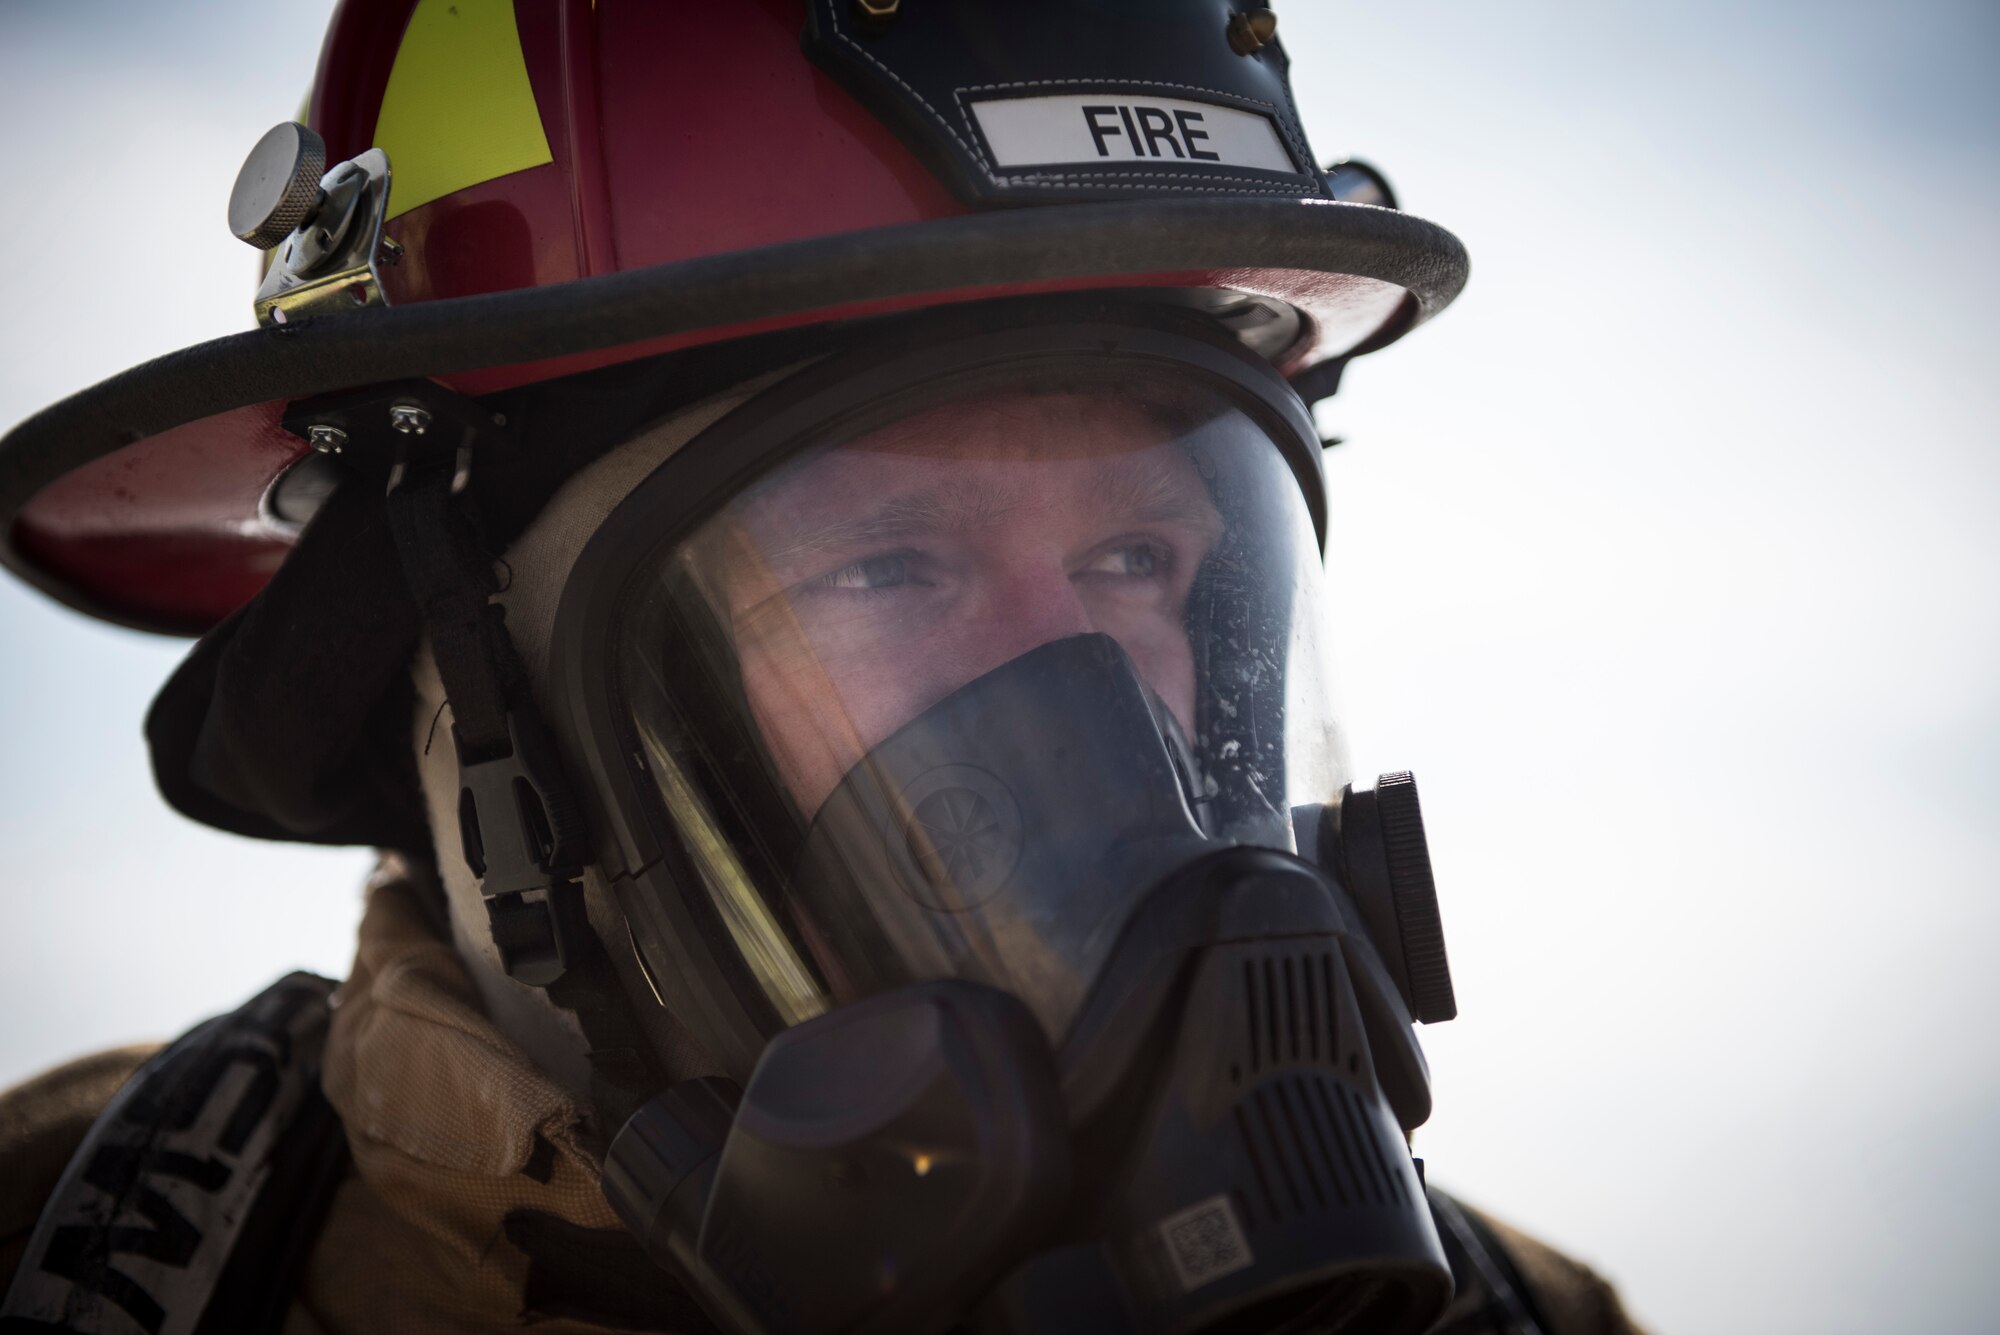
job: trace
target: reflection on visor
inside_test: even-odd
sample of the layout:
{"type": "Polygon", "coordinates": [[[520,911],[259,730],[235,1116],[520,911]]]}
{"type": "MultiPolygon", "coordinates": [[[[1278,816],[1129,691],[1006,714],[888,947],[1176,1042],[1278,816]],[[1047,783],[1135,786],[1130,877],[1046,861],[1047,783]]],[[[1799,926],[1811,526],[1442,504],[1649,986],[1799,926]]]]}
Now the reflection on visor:
{"type": "Polygon", "coordinates": [[[830,427],[726,505],[688,539],[658,552],[625,611],[619,649],[625,697],[676,825],[721,833],[696,860],[749,968],[788,1017],[820,1008],[803,961],[838,1001],[948,973],[1015,990],[1058,1039],[1117,928],[1166,859],[1128,857],[1133,840],[1163,838],[1160,813],[1171,809],[1176,860],[1223,842],[1290,847],[1290,806],[1330,799],[1340,781],[1314,641],[1318,554],[1299,487],[1276,447],[1220,390],[1156,364],[1106,357],[1098,368],[1016,366],[936,383],[830,427]],[[1052,697],[1031,708],[1001,669],[1076,636],[1104,646],[1035,678],[1052,697]]]}

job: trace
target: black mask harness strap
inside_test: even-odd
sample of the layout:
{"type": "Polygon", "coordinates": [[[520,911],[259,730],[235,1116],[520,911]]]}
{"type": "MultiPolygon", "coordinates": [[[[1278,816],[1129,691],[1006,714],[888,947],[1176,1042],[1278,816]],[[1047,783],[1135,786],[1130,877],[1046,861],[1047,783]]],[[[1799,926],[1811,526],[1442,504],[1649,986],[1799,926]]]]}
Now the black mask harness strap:
{"type": "Polygon", "coordinates": [[[428,381],[382,387],[294,407],[286,427],[319,445],[335,430],[340,453],[365,472],[386,467],[385,509],[406,582],[429,640],[451,710],[461,787],[458,808],[461,848],[487,905],[490,929],[510,978],[545,990],[553,1002],[575,1013],[589,1046],[593,1097],[607,1137],[663,1080],[585,910],[581,875],[591,858],[587,826],[506,626],[494,558],[482,543],[467,487],[476,455],[513,449],[505,418],[468,398],[428,381]]]}

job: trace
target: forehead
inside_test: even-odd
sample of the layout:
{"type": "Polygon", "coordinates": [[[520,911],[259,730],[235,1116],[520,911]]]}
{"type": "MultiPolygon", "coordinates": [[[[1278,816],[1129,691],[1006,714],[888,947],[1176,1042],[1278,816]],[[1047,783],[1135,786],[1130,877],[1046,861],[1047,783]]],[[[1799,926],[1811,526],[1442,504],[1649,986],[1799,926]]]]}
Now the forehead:
{"type": "Polygon", "coordinates": [[[1172,436],[1166,405],[1121,395],[1060,390],[1035,392],[1016,390],[980,394],[922,408],[853,435],[826,457],[881,455],[975,462],[1045,461],[1102,458],[1144,449],[1172,436]]]}
{"type": "Polygon", "coordinates": [[[740,516],[767,519],[825,510],[930,485],[998,486],[1001,477],[1071,489],[1084,480],[1133,471],[1193,475],[1184,453],[1170,444],[1177,433],[1168,413],[1159,406],[1101,394],[1015,391],[989,393],[923,407],[867,428],[783,466],[750,489],[734,508],[740,516]]]}

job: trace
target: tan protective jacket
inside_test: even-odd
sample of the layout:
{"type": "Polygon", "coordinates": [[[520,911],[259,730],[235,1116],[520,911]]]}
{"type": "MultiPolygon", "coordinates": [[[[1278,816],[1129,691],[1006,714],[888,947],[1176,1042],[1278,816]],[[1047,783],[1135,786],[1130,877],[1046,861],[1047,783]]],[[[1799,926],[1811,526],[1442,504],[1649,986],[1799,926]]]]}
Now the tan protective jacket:
{"type": "MultiPolygon", "coordinates": [[[[581,1138],[582,1110],[488,1020],[451,946],[434,934],[411,882],[386,875],[372,883],[353,973],[337,994],[324,1062],[323,1090],[344,1123],[353,1162],[308,1258],[284,1335],[384,1335],[489,1331],[531,1325],[544,1335],[591,1335],[616,1330],[670,1330],[692,1310],[671,1280],[645,1259],[598,1191],[598,1160],[581,1138]]],[[[43,1203],[100,1109],[155,1048],[134,1046],[72,1062],[0,1095],[0,1286],[13,1276],[43,1203]]],[[[1589,1269],[1492,1220],[1479,1216],[1531,1290],[1550,1335],[1637,1335],[1612,1289],[1589,1269]]],[[[1485,1330],[1467,1294],[1439,1329],[1485,1330]]]]}

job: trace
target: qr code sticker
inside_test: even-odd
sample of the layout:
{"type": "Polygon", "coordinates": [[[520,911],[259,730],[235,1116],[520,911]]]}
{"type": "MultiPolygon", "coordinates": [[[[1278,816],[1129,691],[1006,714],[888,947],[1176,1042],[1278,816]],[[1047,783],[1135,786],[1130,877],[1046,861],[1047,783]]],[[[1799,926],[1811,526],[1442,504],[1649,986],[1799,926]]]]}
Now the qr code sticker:
{"type": "Polygon", "coordinates": [[[1166,1218],[1157,1228],[1185,1293],[1208,1283],[1250,1266],[1255,1260],[1228,1196],[1218,1194],[1166,1218]]]}

